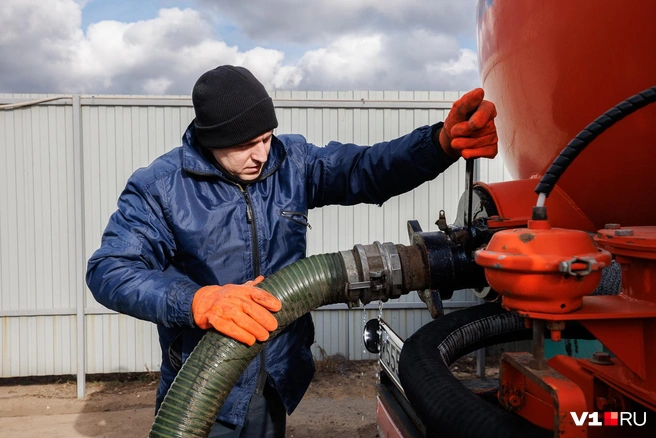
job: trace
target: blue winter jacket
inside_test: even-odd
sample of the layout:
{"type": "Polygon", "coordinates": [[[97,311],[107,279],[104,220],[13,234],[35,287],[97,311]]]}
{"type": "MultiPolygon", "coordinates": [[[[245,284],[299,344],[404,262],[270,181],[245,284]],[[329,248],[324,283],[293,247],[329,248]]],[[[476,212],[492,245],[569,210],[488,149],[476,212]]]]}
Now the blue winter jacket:
{"type": "MultiPolygon", "coordinates": [[[[432,126],[421,127],[401,138],[370,147],[332,142],[323,148],[312,145],[299,135],[273,136],[268,160],[258,181],[243,189],[226,178],[203,154],[196,143],[193,122],[183,136],[183,144],[132,174],[118,201],[118,210],[111,216],[99,248],[88,262],[87,283],[97,301],[110,309],[157,324],[162,352],[161,381],[157,395],[158,408],[180,367],[204,334],[194,323],[191,311],[192,297],[201,286],[209,285],[242,284],[260,274],[265,277],[306,256],[306,216],[308,209],[331,204],[382,203],[391,197],[405,192],[438,175],[453,162],[431,139],[432,126]]],[[[314,340],[314,328],[310,313],[306,314],[288,327],[267,345],[264,351],[265,367],[289,414],[297,406],[313,377],[314,367],[310,347],[314,340]]],[[[246,370],[224,404],[218,419],[242,426],[256,383],[260,361],[259,355],[246,370]]]]}

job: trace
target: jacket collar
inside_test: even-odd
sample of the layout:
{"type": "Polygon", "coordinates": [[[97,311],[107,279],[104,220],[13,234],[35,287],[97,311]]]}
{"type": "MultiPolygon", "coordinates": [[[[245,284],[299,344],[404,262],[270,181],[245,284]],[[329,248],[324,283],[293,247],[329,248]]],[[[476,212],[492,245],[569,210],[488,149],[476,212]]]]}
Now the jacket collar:
{"type": "MultiPolygon", "coordinates": [[[[196,139],[194,121],[192,121],[185,132],[182,138],[182,166],[185,171],[193,174],[205,176],[215,176],[225,180],[228,180],[222,171],[218,169],[205,157],[196,139]]],[[[262,180],[275,172],[280,167],[286,156],[285,146],[274,134],[268,158],[261,175],[257,180],[262,180]]]]}

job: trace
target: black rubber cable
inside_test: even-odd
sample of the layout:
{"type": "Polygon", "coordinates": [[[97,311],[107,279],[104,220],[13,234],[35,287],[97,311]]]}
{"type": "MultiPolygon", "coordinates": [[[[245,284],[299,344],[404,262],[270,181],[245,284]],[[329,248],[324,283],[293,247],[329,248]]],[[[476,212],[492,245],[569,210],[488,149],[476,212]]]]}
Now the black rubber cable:
{"type": "Polygon", "coordinates": [[[618,104],[593,121],[573,139],[567,145],[551,165],[536,187],[535,192],[539,194],[543,193],[548,196],[553,189],[559,179],[567,168],[573,161],[592,141],[609,128],[627,116],[640,109],[656,101],[656,85],[637,94],[618,104]]]}

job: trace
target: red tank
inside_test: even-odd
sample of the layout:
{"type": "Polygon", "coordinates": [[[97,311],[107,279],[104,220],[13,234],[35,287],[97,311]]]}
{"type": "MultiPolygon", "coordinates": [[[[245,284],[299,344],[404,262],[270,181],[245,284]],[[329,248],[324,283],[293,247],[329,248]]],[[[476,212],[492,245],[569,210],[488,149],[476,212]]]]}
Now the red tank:
{"type": "MultiPolygon", "coordinates": [[[[656,0],[636,0],[629,2],[586,0],[554,2],[547,1],[480,0],[478,7],[478,46],[481,77],[487,98],[497,105],[500,152],[511,175],[518,180],[543,174],[567,143],[592,121],[618,103],[656,84],[656,0]]],[[[656,184],[652,178],[656,172],[656,104],[652,104],[625,118],[594,140],[561,177],[559,185],[578,205],[599,229],[609,222],[635,226],[656,224],[656,184]]]]}

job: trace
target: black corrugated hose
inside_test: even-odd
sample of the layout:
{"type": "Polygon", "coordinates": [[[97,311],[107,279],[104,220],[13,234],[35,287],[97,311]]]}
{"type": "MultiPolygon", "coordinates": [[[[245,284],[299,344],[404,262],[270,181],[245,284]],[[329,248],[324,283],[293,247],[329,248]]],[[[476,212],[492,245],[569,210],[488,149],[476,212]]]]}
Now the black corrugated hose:
{"type": "MultiPolygon", "coordinates": [[[[207,437],[220,410],[228,395],[250,362],[261,352],[265,344],[257,343],[251,347],[233,340],[214,331],[209,331],[198,344],[181,369],[161,405],[151,430],[150,437],[207,437]]],[[[278,329],[272,333],[269,339],[274,337],[295,320],[319,306],[345,301],[344,293],[347,282],[347,275],[341,256],[337,253],[312,256],[301,260],[279,271],[263,281],[257,286],[275,295],[282,303],[282,310],[274,314],[279,324],[278,329]]]]}
{"type": "MultiPolygon", "coordinates": [[[[488,303],[452,312],[425,325],[407,339],[402,349],[399,364],[399,376],[407,398],[430,433],[452,438],[490,438],[507,437],[526,438],[553,437],[553,432],[539,427],[486,401],[466,388],[452,373],[449,367],[455,360],[477,349],[507,342],[532,339],[532,330],[526,328],[523,319],[516,314],[506,311],[498,303],[488,303]]],[[[591,339],[591,335],[580,325],[569,322],[562,336],[566,338],[591,339]]]]}

